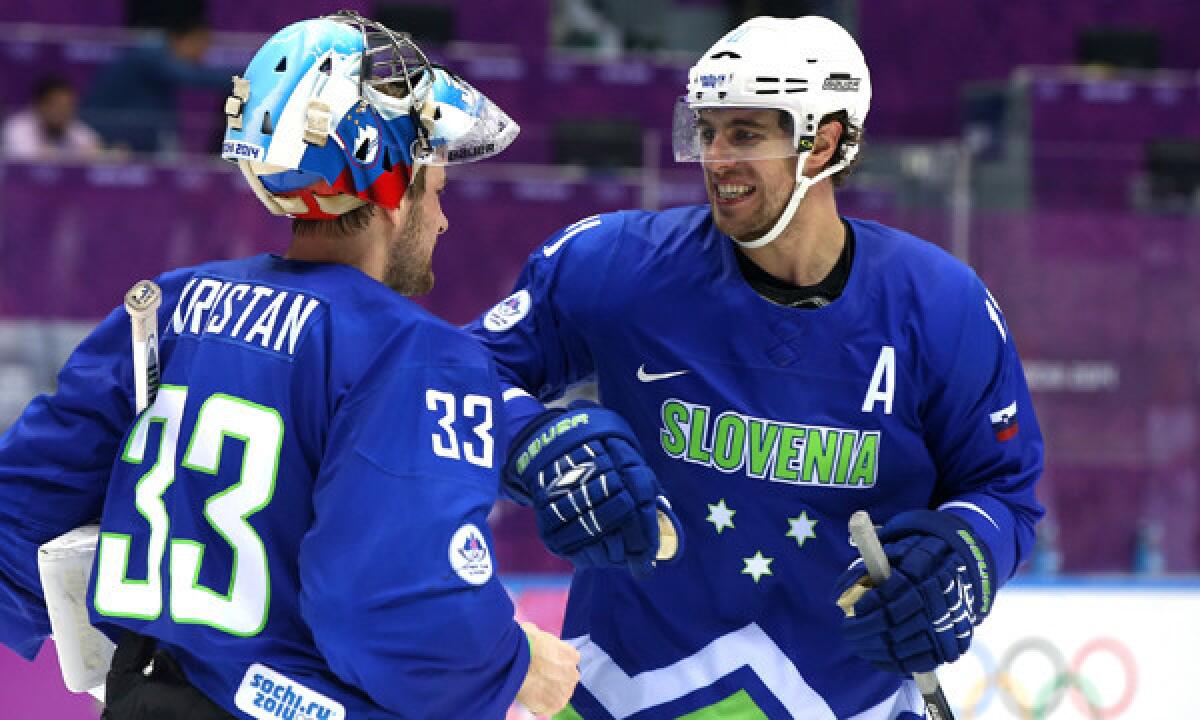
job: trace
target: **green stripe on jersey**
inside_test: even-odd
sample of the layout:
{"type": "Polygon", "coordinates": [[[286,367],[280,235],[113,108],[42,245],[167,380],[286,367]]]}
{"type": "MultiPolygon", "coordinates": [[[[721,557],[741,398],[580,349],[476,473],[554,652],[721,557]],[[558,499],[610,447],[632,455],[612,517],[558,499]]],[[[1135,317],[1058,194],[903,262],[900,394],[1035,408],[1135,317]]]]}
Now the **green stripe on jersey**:
{"type": "Polygon", "coordinates": [[[764,713],[750,697],[745,690],[739,690],[738,692],[714,704],[680,717],[679,720],[769,720],[764,713]]]}

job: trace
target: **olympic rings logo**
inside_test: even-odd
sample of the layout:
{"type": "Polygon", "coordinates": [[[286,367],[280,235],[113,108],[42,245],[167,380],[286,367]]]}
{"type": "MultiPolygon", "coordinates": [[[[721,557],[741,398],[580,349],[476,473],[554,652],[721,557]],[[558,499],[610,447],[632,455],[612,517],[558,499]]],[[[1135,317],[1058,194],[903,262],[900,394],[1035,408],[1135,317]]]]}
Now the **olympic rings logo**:
{"type": "Polygon", "coordinates": [[[965,720],[979,718],[997,699],[1014,716],[1023,720],[1041,720],[1052,717],[1068,698],[1083,717],[1100,720],[1120,717],[1132,704],[1138,685],[1137,667],[1131,651],[1118,640],[1108,637],[1095,638],[1082,645],[1070,660],[1053,644],[1043,638],[1028,637],[1017,641],[1005,652],[998,662],[982,643],[973,643],[970,652],[982,666],[982,677],[972,683],[961,698],[958,710],[965,720]],[[1123,682],[1118,686],[1104,680],[1106,699],[1087,673],[1095,670],[1095,664],[1106,658],[1120,667],[1123,682]],[[1021,671],[1018,665],[1028,669],[1027,663],[1039,659],[1050,666],[1050,673],[1037,673],[1033,679],[1030,673],[1021,671]],[[1111,699],[1115,691],[1119,686],[1119,695],[1111,699]]]}

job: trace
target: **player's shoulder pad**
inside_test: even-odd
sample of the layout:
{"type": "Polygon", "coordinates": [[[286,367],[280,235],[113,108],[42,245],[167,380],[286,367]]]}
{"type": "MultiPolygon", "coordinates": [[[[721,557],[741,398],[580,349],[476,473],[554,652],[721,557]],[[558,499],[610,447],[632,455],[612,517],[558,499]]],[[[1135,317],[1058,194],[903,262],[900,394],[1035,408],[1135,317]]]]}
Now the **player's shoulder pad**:
{"type": "Polygon", "coordinates": [[[846,218],[854,231],[857,242],[863,249],[862,254],[856,253],[856,257],[864,257],[869,261],[882,265],[894,275],[898,273],[919,275],[921,282],[927,286],[948,283],[952,285],[964,282],[974,274],[967,265],[936,244],[908,232],[873,221],[850,218],[846,218]]]}
{"type": "Polygon", "coordinates": [[[187,280],[199,273],[206,272],[217,263],[205,263],[207,264],[179,268],[167,271],[161,274],[155,278],[155,282],[165,290],[176,285],[186,284],[187,280]]]}
{"type": "Polygon", "coordinates": [[[704,235],[703,230],[710,223],[708,206],[686,206],[659,211],[625,210],[589,216],[561,229],[534,253],[534,260],[561,262],[560,258],[569,258],[572,264],[586,264],[606,258],[644,255],[648,250],[648,246],[667,246],[672,243],[694,244],[696,234],[704,235]]]}
{"type": "Polygon", "coordinates": [[[403,313],[403,320],[389,333],[387,338],[381,345],[381,351],[399,354],[395,359],[402,364],[413,366],[466,367],[485,369],[490,367],[490,356],[478,340],[461,328],[454,326],[413,303],[407,303],[409,312],[403,313]]]}
{"type": "Polygon", "coordinates": [[[625,235],[636,240],[640,252],[695,252],[698,245],[707,245],[714,241],[723,242],[724,235],[715,230],[710,209],[706,204],[674,207],[659,211],[636,211],[629,213],[626,222],[625,235]]]}
{"type": "Polygon", "coordinates": [[[159,311],[161,332],[171,325],[162,326],[162,318],[177,314],[177,306],[182,299],[187,301],[187,293],[198,277],[208,275],[221,276],[220,269],[234,261],[223,260],[178,268],[167,271],[155,277],[154,281],[159,287],[162,293],[159,311]]]}
{"type": "Polygon", "coordinates": [[[955,282],[946,282],[927,298],[923,314],[926,319],[924,331],[927,340],[925,346],[935,366],[945,373],[969,371],[971,367],[990,374],[1005,355],[1015,353],[1008,327],[999,305],[982,281],[968,266],[957,264],[963,271],[954,277],[955,282]]]}
{"type": "Polygon", "coordinates": [[[613,212],[588,216],[562,228],[553,234],[532,256],[536,259],[545,259],[554,261],[569,254],[575,257],[590,254],[598,249],[610,248],[619,235],[624,223],[624,212],[613,212]]]}
{"type": "Polygon", "coordinates": [[[934,317],[961,316],[962,305],[975,295],[983,296],[986,292],[976,274],[969,266],[935,244],[912,234],[877,222],[847,218],[855,234],[857,246],[855,262],[863,262],[877,281],[884,284],[888,299],[915,303],[922,314],[934,317]]]}
{"type": "Polygon", "coordinates": [[[985,352],[984,344],[997,349],[1009,340],[1008,330],[998,304],[973,269],[938,246],[909,233],[871,221],[848,219],[855,233],[857,246],[855,262],[863,262],[886,302],[911,308],[907,315],[923,339],[920,344],[934,359],[937,367],[953,364],[956,351],[967,336],[979,352],[985,352]],[[989,337],[999,342],[989,343],[989,337]]]}
{"type": "Polygon", "coordinates": [[[181,267],[167,271],[157,276],[154,280],[163,292],[164,298],[181,294],[185,286],[194,278],[199,275],[220,275],[220,268],[233,261],[216,261],[190,266],[181,267]]]}

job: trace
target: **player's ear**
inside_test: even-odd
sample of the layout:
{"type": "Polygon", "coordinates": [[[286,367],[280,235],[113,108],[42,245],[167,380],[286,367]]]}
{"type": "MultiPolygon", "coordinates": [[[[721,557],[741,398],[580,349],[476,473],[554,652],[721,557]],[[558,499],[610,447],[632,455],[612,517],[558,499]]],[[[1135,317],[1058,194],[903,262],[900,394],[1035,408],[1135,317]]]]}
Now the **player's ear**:
{"type": "Polygon", "coordinates": [[[400,227],[405,221],[411,201],[410,195],[406,193],[397,207],[393,208],[379,207],[384,216],[393,227],[400,227]]]}
{"type": "Polygon", "coordinates": [[[831,159],[836,150],[844,129],[841,123],[835,121],[825,123],[819,127],[816,134],[812,156],[823,164],[831,159]]]}

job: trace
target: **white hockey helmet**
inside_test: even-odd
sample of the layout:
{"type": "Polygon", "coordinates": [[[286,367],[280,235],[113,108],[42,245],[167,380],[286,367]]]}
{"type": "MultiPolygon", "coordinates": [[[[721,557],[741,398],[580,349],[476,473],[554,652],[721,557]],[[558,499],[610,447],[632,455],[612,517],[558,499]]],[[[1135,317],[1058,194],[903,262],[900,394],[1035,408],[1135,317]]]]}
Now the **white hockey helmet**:
{"type": "Polygon", "coordinates": [[[675,159],[682,162],[704,162],[707,143],[701,121],[703,109],[737,108],[778,109],[792,116],[793,146],[783,151],[748,148],[736,160],[751,160],[787,156],[797,156],[796,185],[788,205],[774,227],[762,237],[748,242],[738,241],[745,247],[760,247],[774,240],[786,228],[808,188],[848,166],[858,152],[857,138],[865,122],[871,100],[871,82],[865,59],[853,37],[837,23],[820,16],[793,18],[758,17],[747,21],[716,42],[689,71],[687,93],[676,106],[673,139],[675,159]],[[803,174],[803,167],[812,150],[816,132],[822,117],[845,110],[850,126],[845,129],[842,158],[810,179],[803,174]]]}

